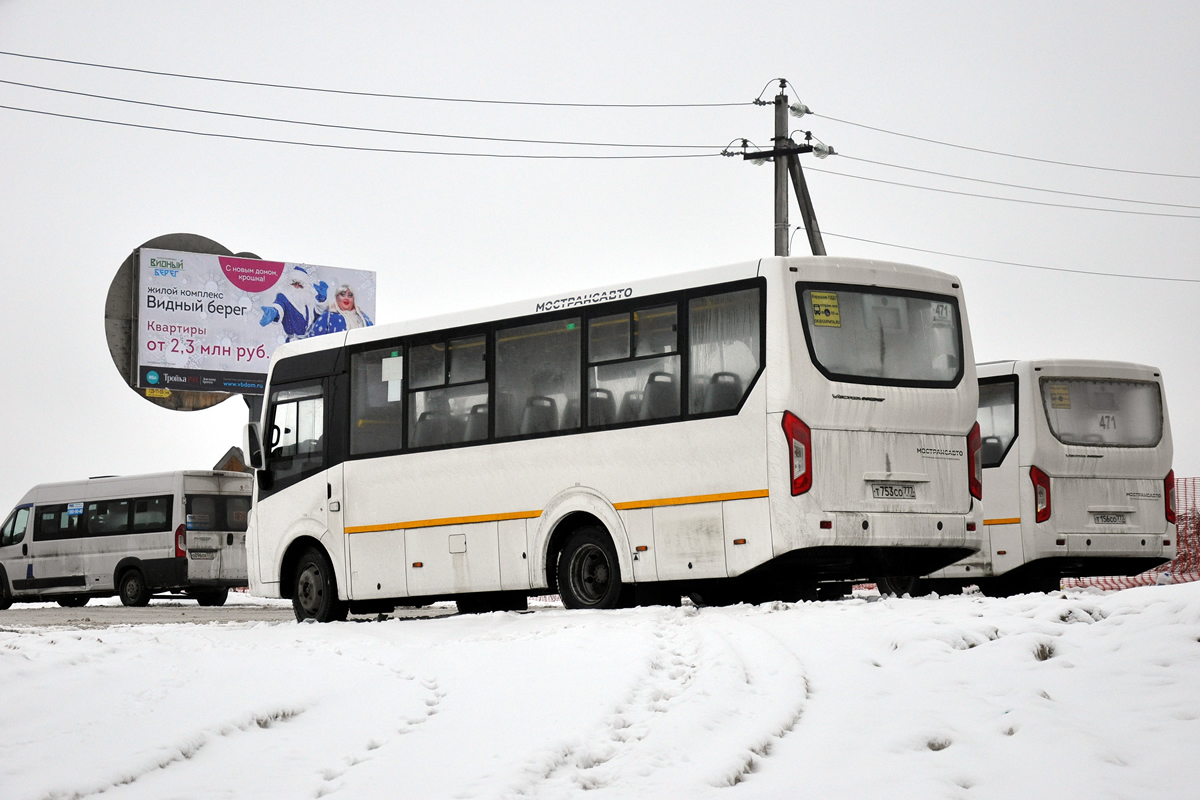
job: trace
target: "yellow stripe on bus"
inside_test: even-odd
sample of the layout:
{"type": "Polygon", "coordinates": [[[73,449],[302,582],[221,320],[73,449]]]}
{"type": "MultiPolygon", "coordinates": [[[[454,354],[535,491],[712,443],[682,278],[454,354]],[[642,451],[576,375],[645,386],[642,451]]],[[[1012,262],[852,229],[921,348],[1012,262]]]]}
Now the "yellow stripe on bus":
{"type": "Polygon", "coordinates": [[[617,510],[627,510],[667,506],[682,505],[767,497],[769,493],[767,489],[717,494],[692,496],[628,502],[613,504],[617,510]]]}
{"type": "Polygon", "coordinates": [[[1018,516],[1017,518],[1007,518],[985,519],[983,523],[985,525],[1016,524],[1022,522],[1018,516]]]}
{"type": "MultiPolygon", "coordinates": [[[[505,513],[421,520],[362,526],[347,526],[344,530],[348,534],[478,523],[519,519],[538,518],[542,511],[521,511],[505,513]]],[[[767,497],[769,493],[766,489],[760,490],[637,501],[614,504],[616,510],[626,510],[667,506],[704,503],[767,497]]]]}

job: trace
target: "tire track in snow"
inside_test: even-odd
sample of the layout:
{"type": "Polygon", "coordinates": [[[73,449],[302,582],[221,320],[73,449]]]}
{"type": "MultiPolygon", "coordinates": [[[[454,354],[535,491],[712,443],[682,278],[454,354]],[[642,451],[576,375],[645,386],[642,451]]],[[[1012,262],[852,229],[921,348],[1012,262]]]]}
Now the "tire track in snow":
{"type": "Polygon", "coordinates": [[[130,769],[104,784],[84,789],[70,790],[52,790],[43,796],[42,800],[81,800],[132,784],[147,776],[185,762],[206,747],[238,732],[249,732],[258,729],[268,729],[281,722],[285,722],[304,713],[304,709],[278,709],[268,712],[253,714],[221,726],[205,728],[170,749],[156,761],[130,769]]]}
{"type": "Polygon", "coordinates": [[[655,648],[649,653],[647,668],[631,691],[606,717],[603,725],[584,734],[582,739],[564,742],[531,759],[518,780],[499,796],[517,798],[559,797],[611,787],[637,790],[640,794],[695,785],[696,790],[735,785],[747,779],[770,753],[775,743],[796,728],[809,692],[799,659],[776,639],[744,618],[744,611],[687,608],[662,610],[655,621],[655,648]]]}
{"type": "Polygon", "coordinates": [[[370,739],[361,753],[344,757],[344,766],[340,768],[328,768],[321,773],[324,781],[315,793],[315,797],[320,798],[340,790],[345,786],[344,778],[351,769],[376,757],[381,750],[396,743],[401,737],[412,732],[425,723],[440,711],[440,705],[447,692],[440,689],[437,679],[422,679],[421,684],[425,691],[423,702],[424,708],[420,714],[403,719],[395,730],[394,735],[386,740],[370,739]]]}

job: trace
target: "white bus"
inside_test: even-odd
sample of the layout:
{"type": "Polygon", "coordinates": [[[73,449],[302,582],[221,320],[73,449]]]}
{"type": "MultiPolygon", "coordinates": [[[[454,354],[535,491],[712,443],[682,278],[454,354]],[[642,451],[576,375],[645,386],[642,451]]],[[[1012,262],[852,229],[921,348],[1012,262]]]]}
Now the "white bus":
{"type": "Polygon", "coordinates": [[[1006,595],[1020,592],[1057,590],[1063,577],[1134,575],[1176,558],[1175,499],[1171,434],[1160,370],[1122,361],[1052,360],[991,362],[978,365],[984,487],[984,547],[975,555],[934,574],[925,588],[953,588],[975,583],[987,594],[1006,595]]]}
{"type": "Polygon", "coordinates": [[[0,610],[15,602],[56,601],[67,608],[86,605],[90,598],[118,595],[126,606],[144,606],[158,593],[184,594],[204,605],[223,605],[230,588],[247,586],[245,535],[250,507],[252,478],[245,473],[212,471],[181,471],[135,476],[108,476],[79,481],[38,485],[27,492],[0,527],[0,610]]]}
{"type": "Polygon", "coordinates": [[[567,607],[586,608],[678,601],[682,594],[699,594],[704,602],[816,596],[818,584],[837,593],[854,581],[938,569],[979,549],[979,533],[968,516],[979,493],[976,378],[962,292],[956,277],[922,268],[875,261],[821,257],[775,258],[418,321],[385,325],[283,345],[273,355],[261,425],[247,425],[245,445],[258,475],[248,548],[252,594],[291,598],[298,618],[327,620],[452,597],[465,609],[522,608],[529,594],[558,593],[567,607]]]}

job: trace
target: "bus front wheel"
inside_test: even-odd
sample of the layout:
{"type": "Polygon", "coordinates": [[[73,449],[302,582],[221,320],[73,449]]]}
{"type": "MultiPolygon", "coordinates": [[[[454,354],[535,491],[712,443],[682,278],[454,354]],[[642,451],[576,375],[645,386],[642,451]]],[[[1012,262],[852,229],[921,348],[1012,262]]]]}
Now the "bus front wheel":
{"type": "Polygon", "coordinates": [[[348,604],[339,600],[333,568],[323,553],[314,548],[309,548],[302,555],[297,564],[292,603],[297,620],[302,622],[310,618],[318,622],[345,621],[348,613],[348,604]]]}
{"type": "Polygon", "coordinates": [[[928,582],[919,576],[891,576],[893,577],[878,578],[875,583],[881,595],[886,596],[890,594],[900,597],[907,595],[914,597],[926,596],[932,592],[928,582]]]}
{"type": "Polygon", "coordinates": [[[151,594],[149,588],[141,572],[136,569],[130,569],[123,574],[119,583],[119,593],[122,604],[128,607],[143,607],[149,605],[151,594]]]}
{"type": "Polygon", "coordinates": [[[620,569],[615,548],[606,532],[598,527],[584,527],[572,533],[561,553],[558,563],[557,572],[559,593],[565,607],[576,609],[614,608],[618,606],[622,590],[620,569]]]}

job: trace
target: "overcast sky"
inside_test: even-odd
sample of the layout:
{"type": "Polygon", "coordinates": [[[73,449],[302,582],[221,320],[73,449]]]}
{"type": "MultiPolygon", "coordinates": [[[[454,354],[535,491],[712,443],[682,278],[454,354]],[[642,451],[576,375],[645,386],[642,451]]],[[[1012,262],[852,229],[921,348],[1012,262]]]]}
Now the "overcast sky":
{"type": "MultiPolygon", "coordinates": [[[[0,0],[0,51],[239,80],[397,94],[564,103],[747,103],[773,79],[785,76],[817,115],[792,122],[835,147],[842,157],[803,161],[829,254],[886,258],[946,270],[963,278],[977,359],[1077,357],[1139,361],[1163,368],[1172,419],[1177,475],[1200,475],[1200,422],[1193,409],[1200,382],[1200,283],[1066,274],[898,249],[893,245],[1072,270],[1200,280],[1200,180],[1077,168],[956,149],[846,124],[850,122],[967,147],[1125,170],[1200,177],[1200,3],[1151,3],[721,3],[63,2],[0,0]],[[1115,213],[985,199],[848,178],[848,174],[964,192],[1129,212],[1115,213]],[[1084,195],[1036,192],[907,171],[862,160],[1084,195]]],[[[247,411],[240,398],[191,414],[159,410],[124,386],[106,349],[102,306],[115,270],[136,246],[163,233],[192,232],[264,258],[378,271],[378,320],[389,321],[772,255],[772,172],[735,159],[547,160],[454,157],[311,148],[146,130],[0,109],[0,274],[8,298],[2,320],[4,452],[0,473],[0,504],[7,508],[33,483],[107,474],[210,467],[239,437],[247,411]]],[[[770,108],[576,109],[367,98],[176,79],[0,55],[0,79],[158,103],[343,125],[468,136],[709,146],[708,154],[741,136],[766,145],[773,129],[770,108]]],[[[498,153],[631,153],[342,131],[150,108],[0,83],[0,105],[196,131],[379,148],[498,153]]]]}

